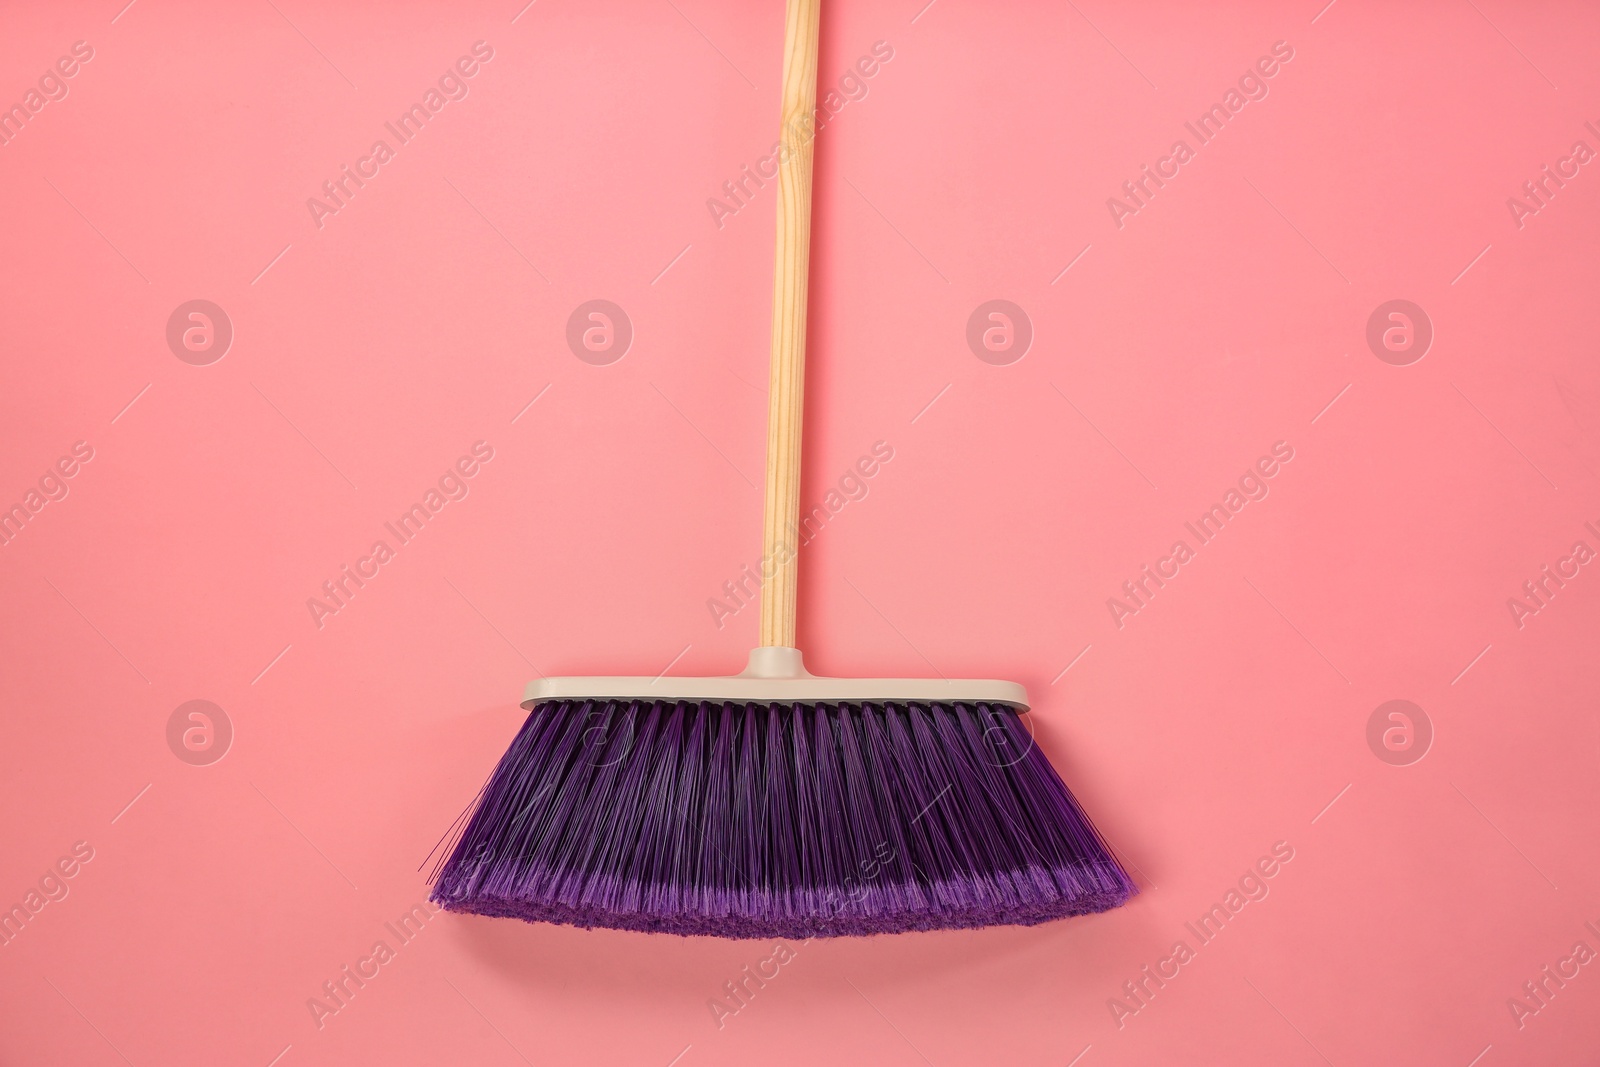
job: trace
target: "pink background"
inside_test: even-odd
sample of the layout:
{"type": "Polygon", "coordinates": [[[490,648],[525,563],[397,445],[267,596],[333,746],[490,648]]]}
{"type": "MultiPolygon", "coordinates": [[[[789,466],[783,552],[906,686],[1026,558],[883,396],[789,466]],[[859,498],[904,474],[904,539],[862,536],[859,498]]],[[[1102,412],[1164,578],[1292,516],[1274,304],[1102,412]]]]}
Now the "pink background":
{"type": "Polygon", "coordinates": [[[104,2],[11,6],[0,42],[0,103],[18,102],[79,39],[95,54],[0,152],[4,201],[0,505],[17,504],[78,440],[94,455],[0,552],[2,906],[19,904],[80,840],[94,855],[0,950],[0,1062],[80,1064],[965,1063],[1534,1064],[1577,1062],[1600,1051],[1600,965],[1585,965],[1533,1014],[1507,1004],[1600,927],[1595,649],[1600,568],[1586,566],[1520,628],[1506,601],[1600,526],[1600,375],[1593,358],[1600,168],[1590,163],[1520,228],[1506,202],[1600,123],[1600,12],[1580,3],[1072,4],[836,0],[824,11],[823,83],[886,40],[894,53],[818,139],[806,497],[811,504],[880,439],[895,455],[804,553],[802,643],[818,672],[1013,677],[1031,689],[1038,739],[1142,884],[1126,909],[1045,927],[810,943],[720,1029],[708,1003],[773,947],[436,916],[320,1029],[306,1003],[426,895],[424,859],[513,737],[529,673],[722,673],[739,669],[756,633],[753,609],[715,626],[706,601],[758,555],[774,196],[770,187],[718,229],[705,202],[775,139],[782,4],[725,0],[422,4],[104,2]],[[494,460],[320,630],[305,605],[480,439],[494,460]],[[1106,603],[1279,440],[1295,459],[1120,629],[1106,603]],[[320,230],[305,204],[480,39],[494,58],[320,230]],[[1120,229],[1106,205],[1279,40],[1295,51],[1267,87],[1120,229]],[[636,334],[620,362],[594,367],[567,348],[567,317],[595,297],[622,305],[636,334]],[[1394,367],[1367,348],[1367,317],[1392,298],[1420,304],[1436,332],[1424,359],[1394,367]],[[197,297],[222,306],[236,334],[224,359],[194,367],[167,347],[168,316],[197,297]],[[990,298],[1021,305],[1035,334],[1022,360],[995,367],[967,347],[967,317],[990,298]],[[195,698],[221,706],[235,734],[223,760],[193,766],[168,747],[168,718],[195,698]],[[1418,704],[1435,735],[1423,760],[1393,766],[1367,744],[1368,718],[1391,698],[1418,704]],[[1295,856],[1209,945],[1186,929],[1281,840],[1295,856]],[[1183,939],[1195,957],[1122,1024],[1108,1002],[1183,939]]]}

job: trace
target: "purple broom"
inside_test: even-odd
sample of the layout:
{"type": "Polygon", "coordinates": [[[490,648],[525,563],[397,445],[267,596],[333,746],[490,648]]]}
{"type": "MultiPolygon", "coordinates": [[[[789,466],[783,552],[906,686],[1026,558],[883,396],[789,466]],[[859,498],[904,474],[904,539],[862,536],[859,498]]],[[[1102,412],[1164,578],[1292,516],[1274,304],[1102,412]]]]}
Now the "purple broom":
{"type": "Polygon", "coordinates": [[[743,673],[730,677],[551,677],[528,684],[522,706],[531,713],[485,786],[463,830],[435,875],[432,899],[447,910],[579,926],[744,938],[840,936],[1040,922],[1117,907],[1137,890],[1022,723],[1028,700],[1022,686],[1005,681],[823,678],[808,674],[794,645],[803,381],[818,31],[820,0],[788,0],[783,75],[783,107],[765,504],[760,642],[743,673]]]}

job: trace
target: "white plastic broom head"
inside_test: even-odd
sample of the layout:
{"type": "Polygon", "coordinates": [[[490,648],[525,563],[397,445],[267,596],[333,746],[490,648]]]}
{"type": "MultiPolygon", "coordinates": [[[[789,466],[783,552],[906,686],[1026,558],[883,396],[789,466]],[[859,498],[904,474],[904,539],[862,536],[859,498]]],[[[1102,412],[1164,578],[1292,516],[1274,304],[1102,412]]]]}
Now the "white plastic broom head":
{"type": "Polygon", "coordinates": [[[717,677],[645,676],[623,677],[549,677],[532,681],[526,687],[522,707],[529,710],[546,701],[596,699],[665,701],[715,701],[750,704],[960,703],[982,703],[1007,706],[1023,713],[1030,707],[1023,685],[1002,680],[870,678],[834,678],[814,676],[805,669],[800,650],[790,647],[760,647],[752,650],[745,670],[738,675],[717,677]]]}

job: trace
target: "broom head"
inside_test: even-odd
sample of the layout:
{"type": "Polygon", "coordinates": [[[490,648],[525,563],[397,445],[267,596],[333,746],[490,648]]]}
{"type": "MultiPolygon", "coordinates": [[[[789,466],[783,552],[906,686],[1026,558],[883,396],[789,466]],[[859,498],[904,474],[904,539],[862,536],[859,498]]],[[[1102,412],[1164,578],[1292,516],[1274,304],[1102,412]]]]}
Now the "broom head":
{"type": "Polygon", "coordinates": [[[1036,744],[1023,718],[1028,698],[1020,685],[996,681],[819,678],[806,673],[796,649],[755,650],[743,675],[721,678],[552,678],[530,683],[523,705],[529,716],[470,811],[465,827],[434,874],[433,900],[447,910],[579,926],[743,938],[804,938],[1042,922],[1116,907],[1138,891],[1036,744]]]}

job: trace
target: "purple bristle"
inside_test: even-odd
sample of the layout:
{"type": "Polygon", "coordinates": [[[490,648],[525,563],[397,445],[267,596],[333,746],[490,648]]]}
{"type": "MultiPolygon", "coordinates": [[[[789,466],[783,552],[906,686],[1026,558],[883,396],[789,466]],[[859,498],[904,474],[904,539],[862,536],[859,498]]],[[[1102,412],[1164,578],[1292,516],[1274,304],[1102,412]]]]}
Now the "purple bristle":
{"type": "Polygon", "coordinates": [[[716,702],[563,700],[536,706],[489,780],[462,835],[437,873],[432,899],[448,910],[580,926],[744,938],[838,936],[1040,922],[1117,907],[1137,891],[1011,707],[990,704],[738,705],[716,702]]]}

